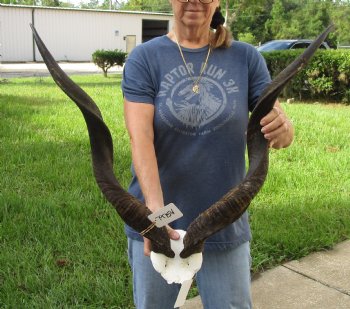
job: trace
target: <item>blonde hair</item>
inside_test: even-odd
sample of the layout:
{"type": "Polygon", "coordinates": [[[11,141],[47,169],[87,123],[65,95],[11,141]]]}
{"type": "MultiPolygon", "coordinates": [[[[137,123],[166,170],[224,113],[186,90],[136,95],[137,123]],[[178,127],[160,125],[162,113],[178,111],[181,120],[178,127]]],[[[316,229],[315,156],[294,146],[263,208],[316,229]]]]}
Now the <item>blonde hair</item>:
{"type": "Polygon", "coordinates": [[[232,40],[232,36],[230,32],[225,26],[221,25],[219,25],[215,31],[211,33],[210,44],[210,45],[213,49],[218,48],[228,48],[231,44],[232,40]]]}

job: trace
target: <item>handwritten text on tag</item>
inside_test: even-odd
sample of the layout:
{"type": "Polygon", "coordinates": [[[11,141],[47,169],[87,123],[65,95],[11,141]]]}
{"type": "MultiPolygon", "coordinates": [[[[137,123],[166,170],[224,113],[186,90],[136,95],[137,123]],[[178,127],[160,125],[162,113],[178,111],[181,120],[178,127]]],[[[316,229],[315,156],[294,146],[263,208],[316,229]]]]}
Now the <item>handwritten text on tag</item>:
{"type": "Polygon", "coordinates": [[[148,216],[149,219],[153,222],[155,221],[157,227],[159,228],[164,226],[174,221],[183,216],[182,212],[172,203],[170,203],[164,207],[160,210],[148,216]]]}

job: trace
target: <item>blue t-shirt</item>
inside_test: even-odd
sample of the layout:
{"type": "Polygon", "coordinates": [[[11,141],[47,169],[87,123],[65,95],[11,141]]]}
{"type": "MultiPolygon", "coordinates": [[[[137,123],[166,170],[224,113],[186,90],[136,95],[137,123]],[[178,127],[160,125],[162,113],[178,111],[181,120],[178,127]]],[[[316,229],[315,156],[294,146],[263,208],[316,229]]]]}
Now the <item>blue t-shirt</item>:
{"type": "MultiPolygon", "coordinates": [[[[124,69],[122,87],[124,96],[128,101],[153,104],[155,108],[154,123],[155,138],[154,142],[165,205],[173,202],[185,215],[169,225],[173,228],[187,230],[188,225],[201,213],[217,201],[244,178],[245,172],[246,131],[250,112],[253,108],[260,94],[270,81],[270,77],[264,59],[256,49],[248,44],[234,41],[230,47],[225,49],[214,49],[211,53],[205,70],[199,82],[200,93],[196,94],[192,91],[193,83],[197,80],[208,51],[208,46],[197,49],[182,48],[186,62],[192,73],[192,77],[188,74],[177,45],[166,36],[161,36],[136,47],[128,57],[124,69]]],[[[213,235],[205,243],[206,248],[218,249],[237,246],[252,238],[248,222],[248,216],[245,212],[241,217],[229,226],[213,235]]],[[[140,200],[144,201],[138,180],[132,167],[133,178],[128,191],[140,200]]],[[[127,236],[133,239],[143,240],[139,234],[127,225],[126,227],[127,236]]]]}

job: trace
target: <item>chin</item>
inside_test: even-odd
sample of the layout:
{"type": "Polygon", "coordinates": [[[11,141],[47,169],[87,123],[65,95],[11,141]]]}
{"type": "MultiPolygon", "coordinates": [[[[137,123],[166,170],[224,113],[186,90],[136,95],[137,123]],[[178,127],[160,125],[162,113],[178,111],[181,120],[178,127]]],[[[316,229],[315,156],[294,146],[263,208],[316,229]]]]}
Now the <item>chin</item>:
{"type": "Polygon", "coordinates": [[[198,20],[198,18],[184,18],[183,21],[184,25],[188,26],[189,27],[198,27],[203,26],[205,25],[205,21],[201,20],[198,20]]]}

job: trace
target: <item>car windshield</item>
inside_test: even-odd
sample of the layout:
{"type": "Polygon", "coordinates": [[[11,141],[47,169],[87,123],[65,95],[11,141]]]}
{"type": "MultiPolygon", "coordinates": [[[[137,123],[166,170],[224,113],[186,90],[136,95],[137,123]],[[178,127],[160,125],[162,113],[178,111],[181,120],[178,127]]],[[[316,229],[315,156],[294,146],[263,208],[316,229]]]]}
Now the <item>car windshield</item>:
{"type": "Polygon", "coordinates": [[[266,51],[279,50],[289,49],[289,48],[292,43],[293,42],[279,41],[272,41],[274,42],[269,42],[264,44],[257,48],[258,51],[262,51],[262,52],[266,51]]]}

